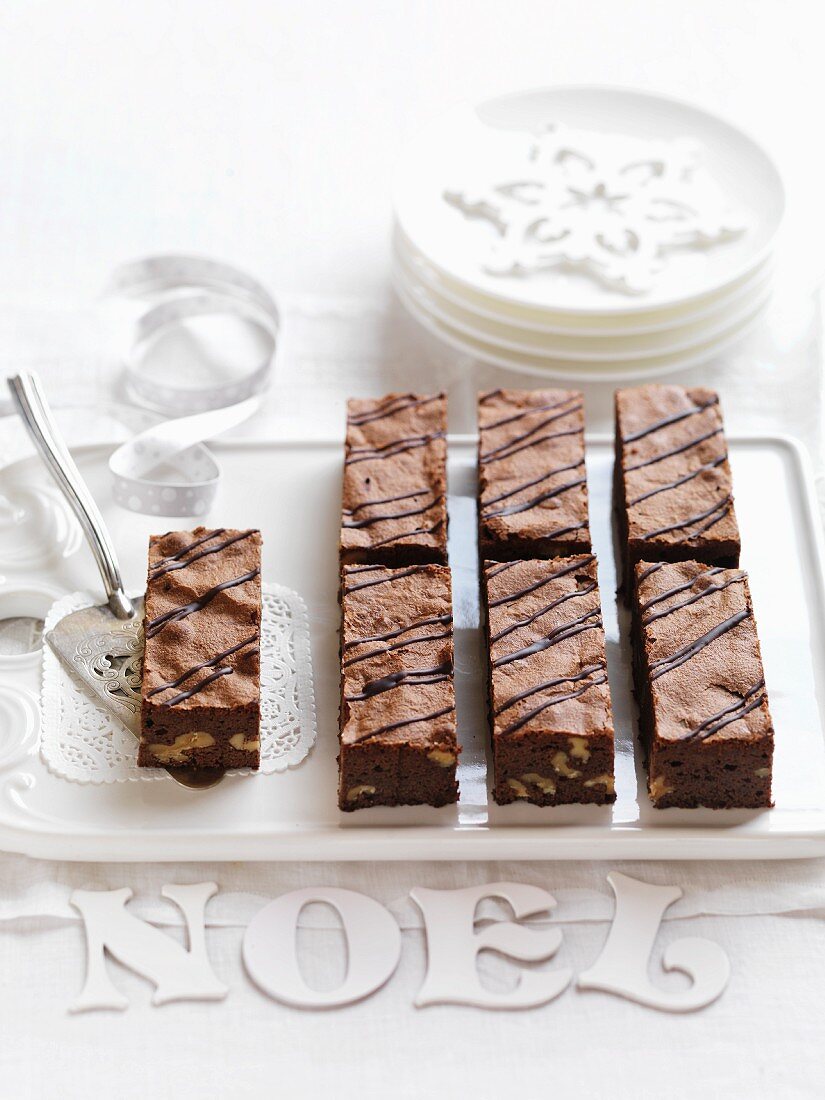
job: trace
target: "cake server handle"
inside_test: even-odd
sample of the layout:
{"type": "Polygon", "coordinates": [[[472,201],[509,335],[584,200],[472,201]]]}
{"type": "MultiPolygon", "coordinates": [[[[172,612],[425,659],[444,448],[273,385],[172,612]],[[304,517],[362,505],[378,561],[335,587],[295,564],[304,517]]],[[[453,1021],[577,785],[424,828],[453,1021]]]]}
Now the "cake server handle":
{"type": "Polygon", "coordinates": [[[125,620],[135,617],[135,609],[125,590],[114,547],[99,510],[68,450],[50,410],[37,375],[31,372],[23,372],[7,380],[13,400],[35,446],[78,520],[91,547],[104,584],[109,608],[118,619],[125,620]]]}

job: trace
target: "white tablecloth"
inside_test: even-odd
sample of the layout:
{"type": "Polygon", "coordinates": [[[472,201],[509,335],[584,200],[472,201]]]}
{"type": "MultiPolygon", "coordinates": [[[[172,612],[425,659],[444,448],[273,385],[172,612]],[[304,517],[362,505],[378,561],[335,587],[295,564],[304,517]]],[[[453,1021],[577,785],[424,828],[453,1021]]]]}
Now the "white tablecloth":
{"type": "MultiPolygon", "coordinates": [[[[719,386],[731,428],[790,431],[804,439],[823,473],[820,315],[816,299],[822,221],[821,186],[795,121],[825,95],[818,29],[801,4],[702,1],[683,8],[644,0],[630,2],[384,3],[195,2],[92,6],[83,12],[48,0],[3,11],[0,68],[14,107],[0,114],[4,166],[0,237],[0,373],[35,365],[64,403],[99,403],[118,391],[117,375],[94,339],[92,300],[114,263],[154,250],[193,249],[245,264],[279,293],[287,314],[275,387],[251,429],[262,433],[339,432],[345,395],[440,384],[450,391],[452,429],[471,429],[474,389],[501,380],[492,368],[475,371],[424,337],[398,311],[386,291],[389,168],[399,143],[425,117],[458,98],[554,81],[615,81],[673,92],[725,111],[770,143],[786,171],[792,203],[783,248],[778,298],[765,325],[716,372],[707,367],[684,378],[719,386]]],[[[0,1094],[10,1096],[174,1096],[419,1097],[429,1092],[528,1096],[821,1096],[822,990],[825,986],[825,862],[611,865],[648,881],[680,884],[686,896],[671,909],[656,950],[685,935],[707,935],[726,948],[734,973],[719,1002],[693,1016],[671,1017],[603,994],[568,991],[547,1007],[512,1015],[465,1008],[413,1008],[426,963],[420,919],[406,895],[413,885],[449,887],[504,880],[537,883],[555,894],[565,942],[551,965],[584,969],[597,957],[613,909],[604,864],[70,865],[0,855],[0,1094]],[[244,925],[265,900],[297,886],[322,883],[356,888],[389,905],[404,929],[401,965],[388,986],[360,1005],[324,1013],[293,1010],[264,998],[242,973],[239,950],[244,925]],[[72,888],[133,888],[137,912],[181,935],[179,914],[159,893],[163,883],[209,880],[221,885],[207,912],[209,956],[231,992],[223,1004],[150,1006],[151,987],[113,962],[111,972],[132,1003],[125,1014],[68,1015],[83,978],[82,925],[67,900],[72,888]]],[[[299,937],[310,980],[331,984],[341,972],[341,935],[325,910],[305,912],[299,937]]],[[[608,428],[609,390],[592,386],[586,397],[591,428],[608,428]]],[[[1,421],[0,460],[15,453],[21,439],[8,421],[1,421]]],[[[484,961],[490,982],[513,980],[507,964],[484,961]]],[[[85,436],[89,421],[61,413],[67,427],[85,436]]]]}

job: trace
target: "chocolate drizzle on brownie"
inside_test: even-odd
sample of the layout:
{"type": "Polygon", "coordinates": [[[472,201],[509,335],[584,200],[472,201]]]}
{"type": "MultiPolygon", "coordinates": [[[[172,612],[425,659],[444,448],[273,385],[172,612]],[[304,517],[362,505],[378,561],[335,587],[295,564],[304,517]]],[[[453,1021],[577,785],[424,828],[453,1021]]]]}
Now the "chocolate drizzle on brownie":
{"type": "Polygon", "coordinates": [[[580,392],[556,390],[530,392],[498,390],[479,398],[479,542],[482,556],[489,559],[546,558],[590,548],[585,467],[583,400],[580,392]]]}
{"type": "Polygon", "coordinates": [[[258,530],[200,529],[190,532],[170,532],[150,539],[144,630],[146,640],[142,680],[141,735],[137,762],[142,766],[162,766],[213,771],[237,767],[258,767],[260,759],[260,709],[261,539],[258,530]]]}
{"type": "Polygon", "coordinates": [[[731,474],[718,397],[712,390],[671,385],[653,385],[616,392],[616,450],[614,501],[628,580],[632,577],[632,566],[638,561],[694,559],[725,567],[738,566],[740,543],[734,505],[731,474]]]}
{"type": "Polygon", "coordinates": [[[519,563],[512,561],[488,567],[487,572],[488,579],[494,577],[514,567],[519,563]]]}
{"type": "Polygon", "coordinates": [[[613,728],[595,558],[590,554],[556,563],[548,561],[518,561],[502,567],[488,562],[483,573],[490,672],[490,716],[493,744],[494,796],[499,803],[521,798],[544,805],[568,802],[608,802],[613,800],[613,728]],[[501,652],[504,639],[512,639],[506,652],[501,652]]]}
{"type": "Polygon", "coordinates": [[[394,440],[384,445],[376,447],[354,447],[350,448],[345,458],[345,465],[350,465],[361,462],[373,460],[385,460],[414,449],[427,446],[435,440],[444,439],[446,432],[438,432],[394,440]]]}
{"type": "MultiPolygon", "coordinates": [[[[647,625],[693,604],[715,592],[722,591],[734,584],[744,583],[745,577],[744,573],[739,573],[728,578],[720,584],[710,584],[695,593],[688,598],[656,612],[647,613],[649,608],[681,592],[693,587],[694,582],[686,582],[655,597],[641,605],[643,625],[647,625]]],[[[726,572],[720,568],[715,568],[707,571],[704,575],[708,577],[717,575],[726,572]]]]}
{"type": "Polygon", "coordinates": [[[409,726],[438,719],[454,712],[455,706],[449,706],[430,713],[416,716],[384,725],[370,731],[355,739],[356,743],[382,736],[390,732],[409,726]]]}
{"type": "Polygon", "coordinates": [[[214,672],[183,692],[168,700],[164,701],[163,706],[172,707],[192,697],[217,679],[224,676],[232,674],[233,670],[230,666],[225,666],[219,668],[214,672]]]}
{"type": "MultiPolygon", "coordinates": [[[[607,683],[607,677],[605,673],[592,678],[582,687],[565,693],[553,696],[502,729],[502,734],[506,735],[514,732],[527,724],[549,708],[580,697],[593,688],[607,683]]],[[[579,676],[569,678],[568,682],[574,681],[583,678],[579,676]]]]}
{"type": "Polygon", "coordinates": [[[731,507],[732,501],[731,495],[727,494],[722,501],[717,501],[710,507],[704,511],[696,514],[678,522],[649,531],[639,537],[644,540],[652,539],[661,535],[693,527],[705,520],[709,521],[699,527],[694,532],[687,531],[679,541],[685,541],[708,530],[723,519],[731,507]]]}
{"type": "MultiPolygon", "coordinates": [[[[363,662],[395,654],[414,645],[425,645],[431,643],[446,643],[450,652],[449,658],[433,666],[399,669],[371,680],[365,680],[358,692],[345,694],[344,698],[349,702],[366,700],[409,682],[417,687],[451,681],[453,672],[450,641],[451,636],[452,614],[446,613],[435,616],[427,616],[396,627],[379,635],[351,636],[347,633],[342,643],[342,654],[375,641],[388,641],[413,631],[424,630],[433,625],[443,625],[445,630],[414,635],[410,638],[361,653],[342,661],[342,667],[346,669],[363,662]]],[[[423,566],[404,570],[386,570],[384,577],[347,586],[345,578],[344,590],[346,594],[381,583],[395,584],[417,573],[431,571],[432,567],[423,566]]],[[[392,728],[400,728],[394,724],[392,728]]]]}
{"type": "Polygon", "coordinates": [[[757,807],[770,805],[773,732],[747,577],[742,571],[688,561],[637,566],[634,602],[634,676],[649,771],[649,791],[655,806],[757,807]]]}
{"type": "Polygon", "coordinates": [[[637,441],[670,426],[703,412],[708,408],[719,403],[717,395],[711,394],[705,401],[697,403],[694,407],[674,413],[657,420],[641,429],[622,435],[622,440],[625,444],[637,441]]]}
{"type": "Polygon", "coordinates": [[[640,583],[649,576],[662,568],[664,564],[663,562],[657,562],[646,566],[639,574],[638,581],[640,583]]]}
{"type": "Polygon", "coordinates": [[[145,627],[145,636],[150,639],[161,632],[167,624],[173,621],[179,621],[206,608],[219,593],[243,584],[260,576],[260,569],[255,569],[241,576],[220,583],[209,589],[201,596],[187,604],[176,607],[169,611],[146,622],[145,627]]]}
{"type": "Polygon", "coordinates": [[[365,561],[391,566],[446,561],[446,401],[444,395],[391,394],[378,400],[354,400],[349,401],[345,448],[340,553],[343,564],[365,561]]]}
{"type": "MultiPolygon", "coordinates": [[[[444,497],[440,495],[431,500],[427,505],[420,508],[404,510],[397,512],[382,513],[359,520],[345,520],[343,526],[349,528],[360,528],[369,527],[375,524],[408,517],[422,515],[438,505],[444,497]]],[[[405,537],[403,533],[392,538],[405,537]]]]}
{"type": "Polygon", "coordinates": [[[400,540],[419,535],[432,535],[441,530],[444,526],[444,520],[438,519],[433,524],[428,527],[417,527],[409,531],[400,532],[394,535],[372,542],[372,549],[385,546],[400,540]]]}
{"type": "Polygon", "coordinates": [[[546,501],[585,484],[587,479],[582,477],[556,487],[522,503],[493,510],[483,509],[485,517],[514,515],[534,508],[546,501]]]}
{"type": "Polygon", "coordinates": [[[447,625],[452,623],[452,614],[443,615],[417,620],[410,624],[383,633],[366,636],[358,636],[348,639],[342,646],[342,650],[345,651],[365,643],[389,640],[400,636],[413,630],[432,625],[447,625]]]}
{"type": "Polygon", "coordinates": [[[588,521],[583,521],[577,524],[555,529],[550,531],[543,537],[548,540],[580,530],[589,530],[588,521]]]}
{"type": "Polygon", "coordinates": [[[706,433],[694,438],[675,448],[656,454],[649,458],[639,462],[627,465],[624,470],[628,473],[654,465],[673,457],[680,455],[709,440],[723,434],[723,428],[718,427],[706,433]]]}
{"type": "MultiPolygon", "coordinates": [[[[500,460],[519,452],[527,447],[533,447],[549,439],[558,438],[563,435],[572,434],[579,434],[579,428],[559,433],[552,433],[533,440],[529,438],[552,423],[569,416],[583,408],[583,403],[577,400],[571,407],[544,419],[538,424],[523,432],[513,436],[505,442],[490,450],[479,455],[479,462],[485,463],[495,460],[500,460]]],[[[511,423],[539,410],[532,408],[528,412],[486,425],[485,430],[491,431],[503,424],[511,423]]]]}
{"type": "MultiPolygon", "coordinates": [[[[639,603],[640,611],[645,612],[650,608],[694,586],[697,578],[691,577],[686,581],[639,603]]],[[[639,584],[649,576],[663,567],[664,563],[657,563],[644,568],[639,575],[639,584]]],[[[716,576],[724,571],[721,567],[711,567],[703,576],[710,577],[716,576]]]]}
{"type": "Polygon", "coordinates": [[[678,650],[669,656],[651,663],[651,679],[656,679],[671,672],[693,658],[707,646],[746,619],[750,617],[751,611],[745,608],[726,619],[709,630],[699,638],[678,650]]]}
{"type": "Polygon", "coordinates": [[[741,699],[718,712],[690,731],[686,738],[703,737],[709,737],[731,723],[739,720],[762,705],[766,700],[764,679],[760,679],[756,684],[749,688],[741,699]]]}
{"type": "Polygon", "coordinates": [[[186,544],[182,547],[174,554],[161,559],[159,561],[149,565],[149,571],[151,572],[169,562],[176,561],[199,546],[224,533],[225,528],[219,528],[208,532],[202,536],[186,544]]]}
{"type": "Polygon", "coordinates": [[[596,589],[596,583],[593,581],[580,588],[562,595],[540,607],[530,615],[524,618],[515,620],[510,624],[489,637],[492,645],[514,631],[528,625],[554,608],[570,600],[585,596],[596,589]]]}
{"type": "Polygon", "coordinates": [[[646,408],[646,401],[653,407],[664,408],[670,405],[688,405],[635,430],[621,432],[618,439],[630,458],[628,446],[648,439],[652,435],[663,432],[670,441],[686,420],[710,411],[716,422],[708,432],[647,456],[640,461],[623,461],[625,478],[635,473],[640,491],[633,492],[626,479],[624,507],[633,524],[643,522],[638,507],[664,495],[680,497],[678,503],[656,501],[655,512],[646,514],[664,517],[671,508],[675,514],[672,522],[656,524],[635,535],[644,542],[681,531],[676,542],[687,542],[700,536],[722,521],[732,506],[727,450],[723,444],[722,453],[702,454],[698,464],[685,467],[686,459],[672,467],[673,476],[661,480],[658,475],[638,473],[671,458],[678,458],[694,448],[721,435],[717,396],[710,391],[684,391],[676,387],[650,387],[637,391],[621,391],[617,398],[621,421],[632,407],[632,395],[639,394],[640,408],[646,408]],[[705,507],[685,513],[685,504],[705,503],[710,498],[705,507]],[[705,478],[717,470],[721,470],[718,478],[705,478]],[[686,490],[684,494],[677,494],[682,487],[686,490]]]}
{"type": "Polygon", "coordinates": [[[662,486],[659,486],[628,501],[628,506],[632,506],[659,494],[671,491],[699,476],[703,473],[715,468],[728,460],[728,454],[726,450],[721,455],[711,461],[700,466],[688,473],[662,486]]]}
{"type": "MultiPolygon", "coordinates": [[[[570,395],[565,394],[564,396],[544,404],[530,406],[517,412],[486,424],[485,428],[489,431],[524,419],[532,415],[542,413],[570,403],[571,399],[570,395]]],[[[498,390],[480,400],[480,404],[486,403],[487,399],[497,396],[501,396],[503,391],[498,390]]],[[[581,407],[580,401],[576,407],[581,407]]],[[[549,422],[545,421],[540,427],[549,422]]],[[[538,430],[535,427],[532,431],[538,430]]]]}
{"type": "Polygon", "coordinates": [[[496,668],[527,657],[547,649],[584,631],[596,629],[601,630],[603,626],[599,607],[584,613],[580,616],[568,621],[553,629],[550,633],[526,646],[499,657],[493,658],[492,665],[496,668]]]}
{"type": "Polygon", "coordinates": [[[196,664],[187,669],[173,680],[164,683],[147,692],[146,697],[148,698],[179,686],[190,677],[198,672],[210,667],[214,667],[227,658],[259,640],[260,634],[257,630],[253,635],[223,651],[210,659],[196,664]]]}
{"type": "Polygon", "coordinates": [[[346,811],[367,805],[426,804],[439,805],[456,800],[455,764],[458,751],[454,714],[452,623],[449,568],[435,564],[404,568],[345,566],[342,578],[341,696],[339,774],[339,806],[346,811]]]}
{"type": "Polygon", "coordinates": [[[345,697],[349,702],[367,699],[384,692],[391,690],[408,681],[414,681],[417,686],[440,683],[450,679],[452,672],[452,662],[448,661],[432,667],[426,668],[403,669],[371,681],[367,681],[360,692],[345,697]]]}
{"type": "Polygon", "coordinates": [[[606,666],[604,661],[599,661],[586,667],[577,673],[545,680],[531,686],[511,696],[495,708],[495,714],[499,715],[519,702],[536,694],[564,684],[574,683],[588,678],[594,673],[605,671],[606,666]]]}
{"type": "Polygon", "coordinates": [[[501,453],[492,452],[479,457],[480,464],[485,465],[511,458],[520,453],[538,446],[542,444],[553,440],[581,435],[581,429],[572,429],[546,434],[535,439],[526,441],[518,446],[507,449],[501,448],[501,453]]]}
{"type": "Polygon", "coordinates": [[[419,397],[414,394],[399,395],[392,395],[370,412],[350,415],[349,422],[354,425],[359,426],[381,420],[407,410],[430,404],[438,399],[438,396],[429,396],[419,397]]]}
{"type": "MultiPolygon", "coordinates": [[[[488,606],[495,607],[512,603],[535,591],[544,587],[557,579],[580,570],[585,570],[588,565],[595,562],[595,555],[589,554],[580,558],[566,561],[562,567],[545,573],[532,583],[520,589],[515,590],[490,601],[488,606]]],[[[494,576],[499,572],[503,571],[504,566],[492,574],[494,576]]],[[[507,563],[513,565],[518,563],[507,563]]]]}
{"type": "Polygon", "coordinates": [[[487,500],[482,509],[483,515],[498,514],[508,514],[503,512],[490,512],[491,506],[496,504],[547,480],[560,473],[582,468],[585,460],[580,459],[567,465],[557,467],[531,480],[522,483],[497,496],[487,500]]]}
{"type": "MultiPolygon", "coordinates": [[[[425,566],[412,566],[406,569],[393,572],[383,576],[365,581],[360,581],[355,584],[347,584],[345,578],[344,591],[348,593],[361,589],[387,584],[395,583],[403,577],[410,576],[421,571],[425,566]]],[[[359,574],[363,572],[369,572],[380,570],[387,572],[384,566],[368,566],[361,569],[357,569],[353,571],[359,574]]]]}
{"type": "Polygon", "coordinates": [[[342,661],[343,667],[348,667],[382,654],[394,652],[416,645],[450,638],[451,630],[447,629],[429,634],[417,635],[405,641],[392,644],[342,661]]]}
{"type": "Polygon", "coordinates": [[[217,529],[207,536],[199,540],[180,551],[171,559],[156,563],[150,567],[150,574],[153,580],[165,574],[189,567],[195,562],[205,557],[222,551],[232,545],[248,538],[256,532],[251,529],[239,532],[228,538],[181,561],[184,556],[197,546],[201,545],[224,533],[226,529],[217,529]]]}
{"type": "Polygon", "coordinates": [[[429,493],[428,488],[421,488],[416,490],[398,495],[379,499],[368,499],[358,504],[351,509],[343,508],[343,515],[352,516],[364,509],[374,507],[381,504],[394,503],[423,496],[429,493]]]}

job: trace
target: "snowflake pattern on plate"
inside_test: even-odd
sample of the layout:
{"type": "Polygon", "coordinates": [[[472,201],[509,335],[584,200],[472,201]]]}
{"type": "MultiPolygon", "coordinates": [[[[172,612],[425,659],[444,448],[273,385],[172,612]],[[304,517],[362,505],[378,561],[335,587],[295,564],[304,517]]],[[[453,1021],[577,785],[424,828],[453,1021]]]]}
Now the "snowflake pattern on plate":
{"type": "MultiPolygon", "coordinates": [[[[235,769],[229,775],[257,775],[283,771],[302,762],[317,738],[308,615],[303,599],[291,589],[275,584],[262,585],[261,680],[261,770],[235,769]]],[[[88,695],[81,684],[67,671],[48,646],[43,647],[43,662],[41,755],[49,770],[60,777],[82,783],[107,783],[140,780],[153,780],[168,777],[164,769],[139,768],[136,763],[137,740],[124,726],[88,695]]],[[[89,593],[73,593],[55,602],[44,623],[46,632],[67,613],[97,602],[89,593]]]]}
{"type": "Polygon", "coordinates": [[[649,142],[630,137],[553,125],[526,143],[524,161],[510,178],[488,183],[475,190],[445,190],[443,200],[469,220],[486,223],[493,235],[481,261],[482,270],[491,275],[524,278],[556,270],[580,273],[612,289],[634,296],[648,291],[672,254],[688,249],[705,250],[741,237],[749,228],[745,212],[731,210],[703,162],[703,147],[689,140],[649,142]]]}

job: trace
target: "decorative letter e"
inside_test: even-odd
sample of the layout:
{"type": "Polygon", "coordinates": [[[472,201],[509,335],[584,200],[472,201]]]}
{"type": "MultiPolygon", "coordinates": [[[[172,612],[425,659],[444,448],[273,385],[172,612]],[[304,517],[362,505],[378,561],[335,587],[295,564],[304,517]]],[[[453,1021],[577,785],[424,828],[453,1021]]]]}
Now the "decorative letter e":
{"type": "Polygon", "coordinates": [[[493,992],[481,984],[476,963],[478,953],[487,949],[524,962],[546,960],[553,956],[562,942],[562,932],[557,928],[532,929],[508,921],[498,921],[480,930],[475,929],[476,909],[484,898],[500,898],[508,902],[517,921],[553,909],[556,903],[552,895],[540,888],[528,884],[497,883],[450,890],[415,888],[410,895],[423,914],[427,937],[428,963],[425,981],[415,1001],[418,1007],[436,1004],[460,1004],[491,1008],[525,1008],[545,1004],[560,994],[571,981],[571,970],[534,971],[522,969],[516,988],[506,992],[493,992]]]}

